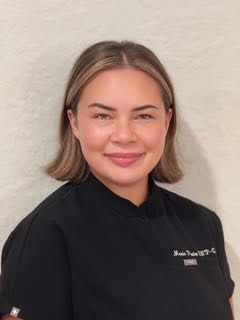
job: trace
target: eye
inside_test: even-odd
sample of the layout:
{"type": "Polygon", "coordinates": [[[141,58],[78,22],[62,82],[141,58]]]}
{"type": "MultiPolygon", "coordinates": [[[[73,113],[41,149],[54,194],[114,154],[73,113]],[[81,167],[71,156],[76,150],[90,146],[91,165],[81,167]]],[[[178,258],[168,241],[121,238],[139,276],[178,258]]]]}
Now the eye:
{"type": "Polygon", "coordinates": [[[97,114],[93,117],[95,118],[104,120],[105,119],[108,117],[111,117],[107,114],[101,113],[97,114]]]}
{"type": "Polygon", "coordinates": [[[147,114],[140,114],[139,116],[143,119],[149,120],[147,119],[153,118],[151,115],[147,114]]]}

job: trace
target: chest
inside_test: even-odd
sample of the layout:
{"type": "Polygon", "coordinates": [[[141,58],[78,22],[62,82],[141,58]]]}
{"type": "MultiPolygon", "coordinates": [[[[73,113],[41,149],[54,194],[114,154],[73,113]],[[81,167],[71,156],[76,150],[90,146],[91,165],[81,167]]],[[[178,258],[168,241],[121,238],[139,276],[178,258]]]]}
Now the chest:
{"type": "Polygon", "coordinates": [[[206,225],[201,221],[196,222],[192,220],[182,221],[176,216],[172,216],[145,223],[135,219],[130,220],[114,217],[107,219],[86,220],[81,226],[76,224],[68,241],[68,246],[72,275],[73,300],[76,318],[107,320],[126,320],[130,319],[147,320],[163,319],[167,320],[184,319],[212,319],[231,320],[230,310],[218,261],[217,252],[206,225]]]}

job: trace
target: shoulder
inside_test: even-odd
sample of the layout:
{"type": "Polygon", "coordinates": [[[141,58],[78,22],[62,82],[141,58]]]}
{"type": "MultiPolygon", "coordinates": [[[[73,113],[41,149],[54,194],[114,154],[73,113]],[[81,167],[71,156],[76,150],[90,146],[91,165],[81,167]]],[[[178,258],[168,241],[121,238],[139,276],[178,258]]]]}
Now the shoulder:
{"type": "Polygon", "coordinates": [[[187,197],[166,189],[161,186],[157,185],[165,206],[170,210],[174,210],[177,215],[182,218],[192,218],[198,216],[202,216],[209,220],[214,219],[214,220],[219,218],[218,217],[214,211],[206,206],[187,197]]]}
{"type": "Polygon", "coordinates": [[[223,227],[221,219],[217,213],[213,210],[207,207],[202,204],[192,200],[191,199],[168,190],[158,185],[159,191],[161,194],[161,199],[163,199],[163,205],[168,215],[174,215],[185,225],[190,226],[195,233],[199,233],[200,230],[203,234],[206,229],[211,235],[212,239],[217,243],[223,241],[223,227]]]}
{"type": "Polygon", "coordinates": [[[53,213],[55,208],[60,207],[63,205],[65,205],[68,200],[73,197],[73,195],[76,191],[78,189],[81,187],[81,183],[67,182],[66,182],[51,193],[44,199],[32,210],[31,214],[37,214],[44,215],[44,212],[47,212],[48,214],[53,213]]]}
{"type": "Polygon", "coordinates": [[[70,203],[72,206],[76,205],[76,201],[79,200],[77,195],[75,194],[79,193],[78,189],[83,189],[80,183],[66,182],[51,193],[45,198],[36,206],[32,210],[31,212],[27,213],[17,226],[17,228],[26,225],[32,224],[35,220],[39,221],[43,220],[47,221],[56,220],[58,216],[60,216],[62,212],[66,212],[69,207],[70,203]]]}
{"type": "Polygon", "coordinates": [[[30,212],[25,215],[17,224],[12,230],[8,236],[5,242],[3,247],[2,252],[3,257],[5,257],[10,249],[12,249],[14,245],[21,250],[25,246],[25,242],[31,238],[34,235],[36,239],[35,240],[43,241],[47,239],[46,235],[60,238],[61,231],[59,227],[64,221],[67,217],[69,209],[69,202],[74,206],[74,198],[78,198],[74,196],[75,191],[80,187],[78,183],[67,182],[58,188],[50,194],[44,199],[30,212]]]}

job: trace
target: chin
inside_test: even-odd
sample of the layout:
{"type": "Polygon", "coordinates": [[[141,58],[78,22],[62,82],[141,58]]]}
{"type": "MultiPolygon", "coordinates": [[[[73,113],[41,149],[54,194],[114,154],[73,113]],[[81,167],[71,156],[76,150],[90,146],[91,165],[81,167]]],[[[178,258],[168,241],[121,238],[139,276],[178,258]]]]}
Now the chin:
{"type": "Polygon", "coordinates": [[[108,176],[108,179],[113,181],[119,184],[130,184],[145,178],[147,176],[147,172],[146,175],[141,174],[143,173],[135,172],[132,168],[132,172],[131,170],[126,170],[124,173],[124,170],[119,170],[119,172],[116,168],[114,171],[110,172],[106,175],[106,179],[108,176]]]}

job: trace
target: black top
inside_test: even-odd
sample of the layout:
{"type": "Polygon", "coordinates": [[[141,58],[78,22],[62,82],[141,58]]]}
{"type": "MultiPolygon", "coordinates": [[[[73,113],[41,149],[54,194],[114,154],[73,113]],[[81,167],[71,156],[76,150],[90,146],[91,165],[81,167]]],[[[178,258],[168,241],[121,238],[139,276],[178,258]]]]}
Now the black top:
{"type": "Polygon", "coordinates": [[[149,177],[149,192],[148,199],[138,207],[130,201],[115,194],[91,173],[89,178],[83,182],[67,182],[49,196],[21,221],[9,236],[3,247],[0,299],[0,312],[14,315],[27,320],[157,320],[161,319],[170,320],[182,319],[187,320],[233,320],[229,301],[234,289],[234,283],[231,278],[224,245],[224,237],[221,221],[215,212],[191,200],[160,187],[149,177]]]}

